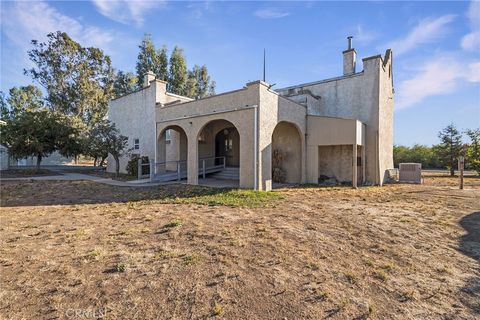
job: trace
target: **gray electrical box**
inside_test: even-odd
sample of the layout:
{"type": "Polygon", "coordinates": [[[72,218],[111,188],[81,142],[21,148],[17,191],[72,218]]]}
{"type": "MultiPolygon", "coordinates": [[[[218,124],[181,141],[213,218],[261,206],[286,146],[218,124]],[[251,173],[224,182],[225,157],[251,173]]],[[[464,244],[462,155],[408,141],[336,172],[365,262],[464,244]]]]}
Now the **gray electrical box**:
{"type": "Polygon", "coordinates": [[[400,163],[399,166],[399,181],[401,182],[414,183],[422,183],[421,177],[422,179],[421,173],[422,169],[421,168],[421,163],[400,163]]]}

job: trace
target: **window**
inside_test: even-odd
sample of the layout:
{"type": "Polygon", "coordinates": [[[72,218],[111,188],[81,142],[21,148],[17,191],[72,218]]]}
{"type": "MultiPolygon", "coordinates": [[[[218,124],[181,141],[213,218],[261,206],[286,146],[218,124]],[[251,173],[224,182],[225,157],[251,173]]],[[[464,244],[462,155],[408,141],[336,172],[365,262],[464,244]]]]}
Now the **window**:
{"type": "Polygon", "coordinates": [[[134,150],[139,150],[140,142],[139,143],[139,138],[135,138],[134,141],[134,150]]]}
{"type": "Polygon", "coordinates": [[[171,141],[171,129],[167,129],[165,132],[166,140],[167,141],[171,141]]]}
{"type": "Polygon", "coordinates": [[[227,152],[233,149],[233,140],[230,138],[226,138],[225,141],[225,152],[227,152]]]}

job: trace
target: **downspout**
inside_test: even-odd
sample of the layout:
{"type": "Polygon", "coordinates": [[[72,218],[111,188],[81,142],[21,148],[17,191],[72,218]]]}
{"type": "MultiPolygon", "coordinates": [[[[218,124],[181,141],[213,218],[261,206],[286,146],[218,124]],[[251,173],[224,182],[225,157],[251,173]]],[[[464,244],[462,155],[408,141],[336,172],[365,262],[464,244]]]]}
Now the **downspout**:
{"type": "Polygon", "coordinates": [[[254,156],[254,190],[258,190],[258,117],[259,119],[258,112],[259,112],[258,105],[254,105],[254,156]]]}
{"type": "Polygon", "coordinates": [[[382,185],[380,184],[379,173],[379,132],[380,131],[376,130],[375,139],[375,154],[376,152],[375,159],[375,174],[376,184],[378,185],[382,185]]]}

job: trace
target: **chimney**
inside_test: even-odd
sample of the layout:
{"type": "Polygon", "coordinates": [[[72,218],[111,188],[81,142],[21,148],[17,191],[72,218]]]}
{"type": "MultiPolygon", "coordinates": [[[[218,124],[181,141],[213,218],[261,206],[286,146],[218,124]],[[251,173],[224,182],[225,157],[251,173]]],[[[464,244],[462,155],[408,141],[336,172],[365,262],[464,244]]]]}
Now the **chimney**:
{"type": "Polygon", "coordinates": [[[143,85],[144,87],[148,87],[149,86],[151,81],[155,80],[155,75],[152,71],[148,71],[144,76],[144,81],[143,85]]]}
{"type": "Polygon", "coordinates": [[[348,42],[348,49],[344,51],[343,52],[343,75],[350,75],[355,73],[356,63],[356,52],[354,48],[352,48],[352,40],[353,36],[349,36],[348,38],[347,36],[348,42]]]}

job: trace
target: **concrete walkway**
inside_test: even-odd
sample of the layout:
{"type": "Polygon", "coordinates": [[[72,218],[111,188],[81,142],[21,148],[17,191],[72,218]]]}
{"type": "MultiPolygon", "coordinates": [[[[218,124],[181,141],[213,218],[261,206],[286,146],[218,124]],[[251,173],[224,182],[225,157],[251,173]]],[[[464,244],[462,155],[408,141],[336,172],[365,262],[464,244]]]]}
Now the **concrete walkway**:
{"type": "Polygon", "coordinates": [[[165,185],[170,183],[155,182],[151,182],[147,179],[142,180],[126,181],[122,181],[114,180],[110,178],[104,178],[86,174],[76,173],[72,173],[64,172],[58,175],[46,176],[29,177],[7,178],[1,178],[0,181],[28,181],[32,180],[41,181],[78,181],[83,180],[115,186],[124,187],[148,187],[152,186],[165,185]]]}

